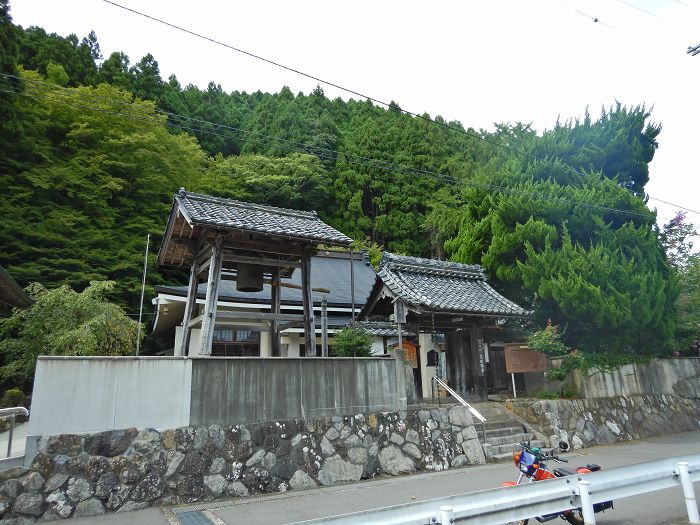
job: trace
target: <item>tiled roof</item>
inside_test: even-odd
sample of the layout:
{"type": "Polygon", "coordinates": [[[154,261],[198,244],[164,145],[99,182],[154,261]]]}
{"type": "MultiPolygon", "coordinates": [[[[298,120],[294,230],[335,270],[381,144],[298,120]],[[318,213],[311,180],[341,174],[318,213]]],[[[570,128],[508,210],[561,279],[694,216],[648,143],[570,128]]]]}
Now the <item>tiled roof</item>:
{"type": "Polygon", "coordinates": [[[4,268],[0,265],[0,304],[4,304],[24,308],[31,306],[35,302],[32,298],[28,296],[4,268]]]}
{"type": "MultiPolygon", "coordinates": [[[[363,321],[356,321],[356,327],[366,331],[372,335],[382,337],[398,337],[398,329],[396,324],[385,322],[363,321]]],[[[415,333],[402,329],[402,337],[414,337],[415,333]]],[[[349,322],[347,326],[351,326],[349,322]]]]}
{"type": "Polygon", "coordinates": [[[487,283],[484,271],[479,265],[469,265],[383,253],[378,276],[386,287],[396,296],[400,297],[410,305],[426,310],[461,313],[479,315],[528,316],[528,312],[518,305],[502,296],[487,283]]]}
{"type": "Polygon", "coordinates": [[[260,205],[188,192],[181,188],[174,198],[190,223],[205,226],[242,230],[330,244],[349,245],[353,240],[320,220],[315,212],[310,212],[260,205]]]}

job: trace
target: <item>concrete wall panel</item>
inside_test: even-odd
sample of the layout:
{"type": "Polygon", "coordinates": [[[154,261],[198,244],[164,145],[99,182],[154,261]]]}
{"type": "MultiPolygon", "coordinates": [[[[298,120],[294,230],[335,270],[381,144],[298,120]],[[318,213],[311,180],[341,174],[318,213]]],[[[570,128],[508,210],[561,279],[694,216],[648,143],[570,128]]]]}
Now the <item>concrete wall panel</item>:
{"type": "Polygon", "coordinates": [[[53,435],[63,433],[83,433],[132,427],[174,428],[189,424],[191,361],[183,358],[165,357],[40,357],[37,362],[28,435],[53,435]]]}
{"type": "Polygon", "coordinates": [[[700,379],[700,358],[682,358],[680,359],[653,359],[647,364],[636,364],[626,365],[610,372],[592,370],[585,373],[578,371],[574,374],[574,379],[577,389],[582,396],[589,399],[604,397],[614,397],[634,395],[655,395],[676,393],[676,388],[679,382],[700,379]]]}
{"type": "Polygon", "coordinates": [[[395,370],[393,360],[382,358],[234,358],[203,358],[192,360],[192,390],[191,425],[222,423],[230,424],[251,423],[284,419],[356,414],[364,412],[396,410],[398,401],[395,370]]]}

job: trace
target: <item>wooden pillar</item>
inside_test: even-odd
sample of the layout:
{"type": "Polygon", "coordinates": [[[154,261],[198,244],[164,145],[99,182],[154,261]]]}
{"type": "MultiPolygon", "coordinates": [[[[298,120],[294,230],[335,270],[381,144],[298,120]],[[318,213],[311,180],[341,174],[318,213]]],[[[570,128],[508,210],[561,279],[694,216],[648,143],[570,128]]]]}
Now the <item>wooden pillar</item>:
{"type": "Polygon", "coordinates": [[[212,343],[215,325],[218,300],[218,293],[221,275],[221,271],[223,255],[222,246],[222,240],[221,236],[217,236],[215,240],[210,261],[209,267],[206,298],[203,314],[201,340],[200,355],[211,355],[212,343]]]}
{"type": "MultiPolygon", "coordinates": [[[[278,314],[281,312],[281,287],[276,284],[280,284],[280,271],[279,267],[275,267],[272,271],[271,279],[272,283],[271,290],[271,313],[278,314]]],[[[278,357],[281,355],[280,348],[280,340],[279,321],[273,320],[271,323],[271,353],[273,357],[278,357]]]]}
{"type": "Polygon", "coordinates": [[[470,345],[473,385],[474,383],[474,393],[483,401],[487,401],[486,372],[486,365],[482,350],[479,344],[479,340],[481,337],[481,330],[479,326],[475,324],[469,328],[469,341],[470,345]]]}
{"type": "Polygon", "coordinates": [[[417,343],[416,348],[417,379],[417,394],[419,402],[426,397],[427,393],[423,392],[423,383],[422,383],[424,372],[422,364],[421,353],[420,336],[419,338],[420,331],[419,327],[420,325],[417,320],[416,323],[411,325],[411,329],[415,334],[417,343]]]}
{"type": "Polygon", "coordinates": [[[179,346],[175,348],[174,355],[177,356],[186,356],[188,353],[188,349],[191,329],[188,325],[193,317],[196,310],[196,300],[198,284],[197,265],[196,256],[192,265],[184,315],[182,325],[182,338],[179,346]]]}
{"type": "Polygon", "coordinates": [[[301,278],[303,302],[305,341],[305,352],[306,356],[316,356],[315,341],[315,330],[311,278],[310,274],[311,270],[311,258],[310,251],[306,251],[302,257],[301,268],[301,278]]]}

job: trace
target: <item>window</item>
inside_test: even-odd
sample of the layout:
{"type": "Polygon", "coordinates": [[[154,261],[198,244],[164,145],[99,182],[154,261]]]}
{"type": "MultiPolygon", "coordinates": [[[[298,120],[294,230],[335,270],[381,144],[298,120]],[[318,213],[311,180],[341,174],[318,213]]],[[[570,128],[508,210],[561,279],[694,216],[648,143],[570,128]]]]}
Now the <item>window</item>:
{"type": "Polygon", "coordinates": [[[260,356],[260,332],[251,330],[240,330],[233,327],[217,327],[214,331],[212,345],[212,356],[237,357],[260,356]]]}

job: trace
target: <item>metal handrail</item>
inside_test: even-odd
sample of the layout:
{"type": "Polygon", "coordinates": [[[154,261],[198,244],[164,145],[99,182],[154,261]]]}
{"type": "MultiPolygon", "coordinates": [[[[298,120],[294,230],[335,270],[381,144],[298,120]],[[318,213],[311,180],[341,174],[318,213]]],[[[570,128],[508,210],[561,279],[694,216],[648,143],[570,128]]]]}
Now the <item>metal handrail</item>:
{"type": "Polygon", "coordinates": [[[29,411],[24,407],[11,407],[0,409],[0,418],[5,417],[10,417],[10,426],[8,443],[7,454],[8,459],[11,455],[12,444],[13,438],[14,428],[16,415],[19,414],[26,416],[29,416],[29,411]]]}
{"type": "Polygon", "coordinates": [[[441,379],[436,376],[433,376],[432,380],[441,386],[453,397],[461,404],[467,408],[482,424],[488,420],[483,416],[452,389],[441,379]]]}
{"type": "Polygon", "coordinates": [[[290,525],[417,525],[444,524],[466,521],[472,525],[496,525],[517,520],[561,512],[568,509],[582,507],[588,523],[595,524],[592,505],[601,502],[620,499],[674,487],[682,487],[686,496],[686,504],[690,523],[698,523],[696,500],[686,494],[692,494],[692,482],[700,481],[700,454],[654,461],[590,473],[580,476],[569,476],[538,482],[449,496],[423,501],[298,522],[290,525]]]}

